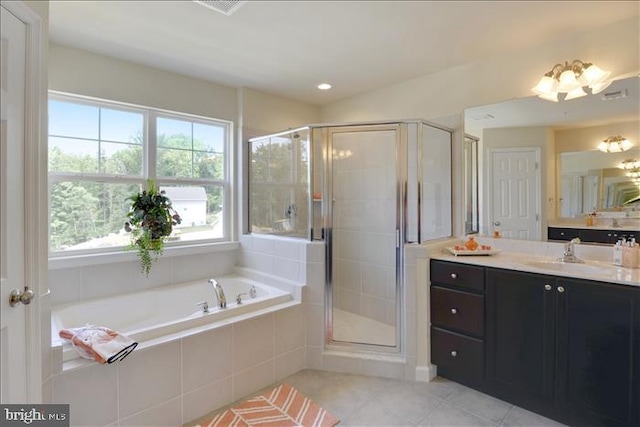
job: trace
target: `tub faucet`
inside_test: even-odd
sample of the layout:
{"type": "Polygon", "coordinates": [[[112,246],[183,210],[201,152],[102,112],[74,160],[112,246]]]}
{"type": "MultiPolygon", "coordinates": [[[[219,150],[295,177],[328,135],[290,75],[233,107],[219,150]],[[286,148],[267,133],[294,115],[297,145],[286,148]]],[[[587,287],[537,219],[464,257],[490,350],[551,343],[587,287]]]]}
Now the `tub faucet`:
{"type": "Polygon", "coordinates": [[[556,260],[560,262],[573,263],[584,263],[584,261],[576,256],[574,252],[574,245],[580,243],[580,239],[576,237],[569,242],[565,244],[565,250],[563,256],[556,260]]]}
{"type": "Polygon", "coordinates": [[[220,308],[226,308],[226,299],[223,288],[222,287],[217,281],[213,279],[209,279],[208,282],[213,285],[214,288],[217,301],[220,308]]]}

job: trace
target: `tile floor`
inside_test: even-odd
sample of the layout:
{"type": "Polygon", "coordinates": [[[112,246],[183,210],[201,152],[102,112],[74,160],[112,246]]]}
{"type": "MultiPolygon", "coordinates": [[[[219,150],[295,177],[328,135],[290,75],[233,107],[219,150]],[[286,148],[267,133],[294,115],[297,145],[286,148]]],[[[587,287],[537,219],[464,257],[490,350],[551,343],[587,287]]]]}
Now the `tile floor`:
{"type": "MultiPolygon", "coordinates": [[[[438,377],[432,382],[416,382],[306,369],[281,381],[292,385],[304,394],[318,403],[341,420],[338,427],[357,426],[521,426],[564,426],[559,423],[453,382],[438,377]]],[[[198,422],[211,417],[213,413],[185,425],[192,426],[198,422]]],[[[251,394],[256,395],[264,390],[251,394]]]]}

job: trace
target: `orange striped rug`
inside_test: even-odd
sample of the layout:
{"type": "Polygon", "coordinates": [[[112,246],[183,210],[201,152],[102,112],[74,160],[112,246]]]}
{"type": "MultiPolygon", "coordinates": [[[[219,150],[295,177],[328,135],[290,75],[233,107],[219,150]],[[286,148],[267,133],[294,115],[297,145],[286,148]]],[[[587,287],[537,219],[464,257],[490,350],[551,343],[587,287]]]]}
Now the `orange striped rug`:
{"type": "Polygon", "coordinates": [[[287,384],[281,384],[272,390],[250,399],[217,415],[210,420],[202,423],[201,427],[231,427],[260,426],[283,427],[295,426],[314,427],[331,427],[339,423],[338,419],[294,388],[287,384]]]}

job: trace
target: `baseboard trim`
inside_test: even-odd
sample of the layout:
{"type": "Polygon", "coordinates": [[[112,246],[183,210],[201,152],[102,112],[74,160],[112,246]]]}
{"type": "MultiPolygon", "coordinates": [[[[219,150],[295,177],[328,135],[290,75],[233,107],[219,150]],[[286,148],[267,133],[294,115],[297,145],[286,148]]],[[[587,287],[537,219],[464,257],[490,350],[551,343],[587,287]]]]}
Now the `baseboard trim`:
{"type": "Polygon", "coordinates": [[[437,366],[433,365],[429,365],[425,366],[416,366],[415,380],[423,382],[429,382],[434,379],[437,375],[437,366]]]}

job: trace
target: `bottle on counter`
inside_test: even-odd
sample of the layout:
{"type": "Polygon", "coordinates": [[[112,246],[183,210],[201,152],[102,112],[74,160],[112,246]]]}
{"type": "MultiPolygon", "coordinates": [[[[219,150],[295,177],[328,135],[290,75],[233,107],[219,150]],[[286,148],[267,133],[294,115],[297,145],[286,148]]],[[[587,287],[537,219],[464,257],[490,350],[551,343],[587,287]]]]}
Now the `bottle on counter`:
{"type": "Polygon", "coordinates": [[[622,249],[622,266],[628,268],[637,268],[640,266],[639,262],[640,258],[639,254],[640,250],[637,244],[636,245],[635,237],[633,237],[624,243],[623,242],[622,249]]]}
{"type": "Polygon", "coordinates": [[[622,266],[622,243],[623,243],[622,239],[619,239],[615,244],[613,248],[613,265],[620,266],[622,266]]]}

